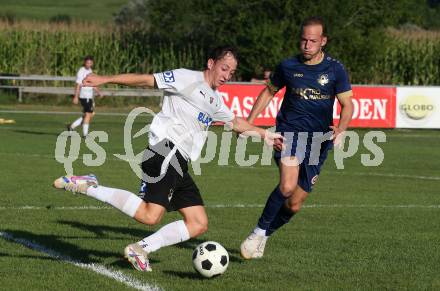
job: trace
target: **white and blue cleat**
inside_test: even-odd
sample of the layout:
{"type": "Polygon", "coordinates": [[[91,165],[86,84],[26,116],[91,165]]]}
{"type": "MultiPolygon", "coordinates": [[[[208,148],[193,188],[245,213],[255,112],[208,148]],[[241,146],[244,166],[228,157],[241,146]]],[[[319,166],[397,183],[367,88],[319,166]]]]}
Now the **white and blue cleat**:
{"type": "Polygon", "coordinates": [[[148,253],[144,250],[142,248],[139,244],[135,243],[134,243],[127,246],[124,251],[124,256],[128,261],[136,270],[144,272],[151,272],[152,270],[151,266],[148,259],[148,253]]]}

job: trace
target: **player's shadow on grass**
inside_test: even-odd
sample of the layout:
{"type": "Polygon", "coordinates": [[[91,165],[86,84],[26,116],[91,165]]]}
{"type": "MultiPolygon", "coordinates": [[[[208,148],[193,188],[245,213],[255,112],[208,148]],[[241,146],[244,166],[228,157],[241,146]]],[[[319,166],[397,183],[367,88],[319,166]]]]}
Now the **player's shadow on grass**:
{"type": "Polygon", "coordinates": [[[56,222],[63,225],[67,225],[69,226],[83,231],[87,231],[93,233],[98,237],[105,238],[109,238],[111,237],[108,233],[127,235],[126,240],[129,241],[133,238],[130,237],[135,237],[140,239],[150,235],[155,232],[147,229],[136,228],[132,227],[120,227],[105,225],[87,224],[82,222],[65,220],[59,220],[56,222]]]}
{"type": "MultiPolygon", "coordinates": [[[[83,231],[87,231],[92,233],[96,236],[95,239],[115,239],[114,235],[108,233],[117,234],[122,234],[123,236],[117,239],[125,239],[127,242],[127,244],[132,242],[133,238],[131,237],[135,237],[138,239],[148,236],[154,232],[149,230],[131,227],[116,227],[116,226],[88,224],[76,221],[58,220],[57,223],[69,226],[83,231]]],[[[128,262],[122,257],[122,251],[117,257],[119,258],[111,263],[109,265],[121,268],[132,269],[128,262]]],[[[161,262],[159,260],[153,259],[149,259],[152,264],[161,262]]]]}
{"type": "Polygon", "coordinates": [[[61,133],[48,132],[38,131],[26,130],[14,129],[16,130],[11,130],[14,132],[27,134],[40,135],[46,135],[57,136],[61,133]]]}
{"type": "MultiPolygon", "coordinates": [[[[57,223],[70,226],[84,231],[84,230],[92,233],[99,237],[110,237],[107,233],[113,233],[131,236],[126,238],[128,240],[132,239],[129,237],[135,237],[136,239],[140,239],[148,236],[154,233],[156,231],[145,230],[146,226],[139,224],[142,228],[130,227],[120,227],[105,225],[100,225],[88,224],[76,221],[58,220],[57,223]]],[[[203,240],[195,238],[190,240],[176,245],[175,247],[189,249],[194,250],[197,245],[205,241],[203,240]]]]}
{"type": "Polygon", "coordinates": [[[57,259],[50,257],[46,256],[28,255],[12,255],[5,253],[0,253],[0,257],[7,257],[18,258],[23,259],[21,258],[27,259],[42,260],[53,261],[57,261],[57,259]]]}
{"type": "MultiPolygon", "coordinates": [[[[85,231],[91,232],[97,236],[97,238],[108,239],[115,237],[107,233],[127,235],[127,240],[131,242],[132,238],[140,239],[150,235],[155,232],[144,229],[147,227],[141,224],[140,225],[141,228],[131,227],[121,227],[105,225],[99,224],[100,225],[91,224],[87,224],[82,222],[65,220],[58,220],[57,223],[70,226],[71,227],[85,231]]],[[[190,240],[176,245],[173,247],[187,249],[192,252],[196,247],[198,245],[206,241],[205,239],[194,238],[190,240]]],[[[229,255],[230,261],[237,263],[242,263],[243,261],[239,256],[238,250],[227,248],[229,255]]],[[[126,261],[122,258],[117,260],[110,264],[111,265],[123,268],[129,267],[126,261]]],[[[151,263],[156,263],[161,261],[150,259],[151,263]]]]}
{"type": "MultiPolygon", "coordinates": [[[[59,254],[63,256],[67,257],[73,260],[78,261],[85,263],[98,263],[102,262],[102,259],[112,257],[121,257],[121,254],[117,252],[102,251],[94,249],[82,249],[77,245],[69,243],[63,240],[62,236],[60,236],[49,234],[35,234],[30,232],[19,230],[6,230],[3,232],[10,234],[15,238],[25,240],[33,244],[37,244],[49,252],[54,251],[59,254]]],[[[21,244],[31,248],[36,248],[25,244],[21,244]]],[[[36,249],[38,250],[38,246],[36,249]]]]}

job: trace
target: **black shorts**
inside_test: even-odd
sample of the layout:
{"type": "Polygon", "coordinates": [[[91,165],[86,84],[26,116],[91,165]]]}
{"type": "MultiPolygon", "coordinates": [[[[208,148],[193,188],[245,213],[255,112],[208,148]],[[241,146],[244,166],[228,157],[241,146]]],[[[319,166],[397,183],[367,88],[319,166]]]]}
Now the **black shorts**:
{"type": "Polygon", "coordinates": [[[173,211],[192,206],[204,205],[201,197],[200,192],[192,178],[188,172],[188,162],[180,153],[171,141],[165,139],[154,146],[150,146],[145,150],[142,165],[143,176],[139,193],[140,197],[145,201],[161,205],[168,211],[173,211]]]}
{"type": "Polygon", "coordinates": [[[83,108],[83,113],[93,113],[94,111],[95,104],[93,99],[91,97],[90,99],[80,98],[80,102],[83,108]]]}

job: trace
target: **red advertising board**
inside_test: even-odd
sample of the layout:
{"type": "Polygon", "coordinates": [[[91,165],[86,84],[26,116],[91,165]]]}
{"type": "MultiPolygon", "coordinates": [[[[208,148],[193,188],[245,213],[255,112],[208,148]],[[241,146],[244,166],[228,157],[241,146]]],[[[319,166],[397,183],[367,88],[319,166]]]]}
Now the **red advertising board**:
{"type": "MultiPolygon", "coordinates": [[[[352,119],[350,123],[350,127],[371,128],[394,128],[396,123],[396,87],[353,86],[353,96],[352,100],[354,109],[352,119]]],[[[339,116],[341,107],[337,101],[336,102],[333,115],[334,123],[337,124],[339,120],[339,116]]]]}
{"type": "MultiPolygon", "coordinates": [[[[354,127],[392,128],[395,127],[396,111],[396,87],[353,86],[353,104],[354,106],[353,119],[349,126],[354,127]]],[[[250,84],[227,84],[218,89],[228,107],[239,117],[247,118],[259,93],[264,89],[264,85],[248,83],[250,84]]],[[[260,125],[271,126],[275,125],[275,119],[282,102],[284,94],[284,90],[280,90],[271,101],[267,108],[263,111],[255,121],[255,125],[260,125]]],[[[333,115],[335,124],[337,124],[339,119],[340,107],[336,100],[333,115]]]]}
{"type": "MultiPolygon", "coordinates": [[[[228,107],[239,117],[247,118],[259,94],[265,87],[265,85],[248,83],[250,84],[227,84],[220,87],[219,91],[228,107]]],[[[259,116],[254,123],[258,125],[270,126],[275,125],[275,119],[282,102],[285,90],[283,89],[278,92],[264,111],[259,116]]]]}

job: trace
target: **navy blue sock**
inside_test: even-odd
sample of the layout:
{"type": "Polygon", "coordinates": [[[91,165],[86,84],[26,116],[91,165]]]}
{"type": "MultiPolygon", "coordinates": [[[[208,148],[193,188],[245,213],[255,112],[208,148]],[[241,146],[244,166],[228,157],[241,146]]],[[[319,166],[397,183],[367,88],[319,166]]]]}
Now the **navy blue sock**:
{"type": "Polygon", "coordinates": [[[277,186],[270,195],[267,201],[262,214],[258,222],[258,227],[264,230],[268,230],[271,224],[275,218],[280,209],[281,208],[282,208],[284,204],[286,199],[283,195],[279,189],[279,186],[277,186]]]}
{"type": "Polygon", "coordinates": [[[266,236],[270,236],[271,235],[277,230],[285,224],[289,222],[291,218],[296,214],[292,212],[292,211],[284,206],[279,210],[279,211],[267,230],[266,231],[266,236]]]}

